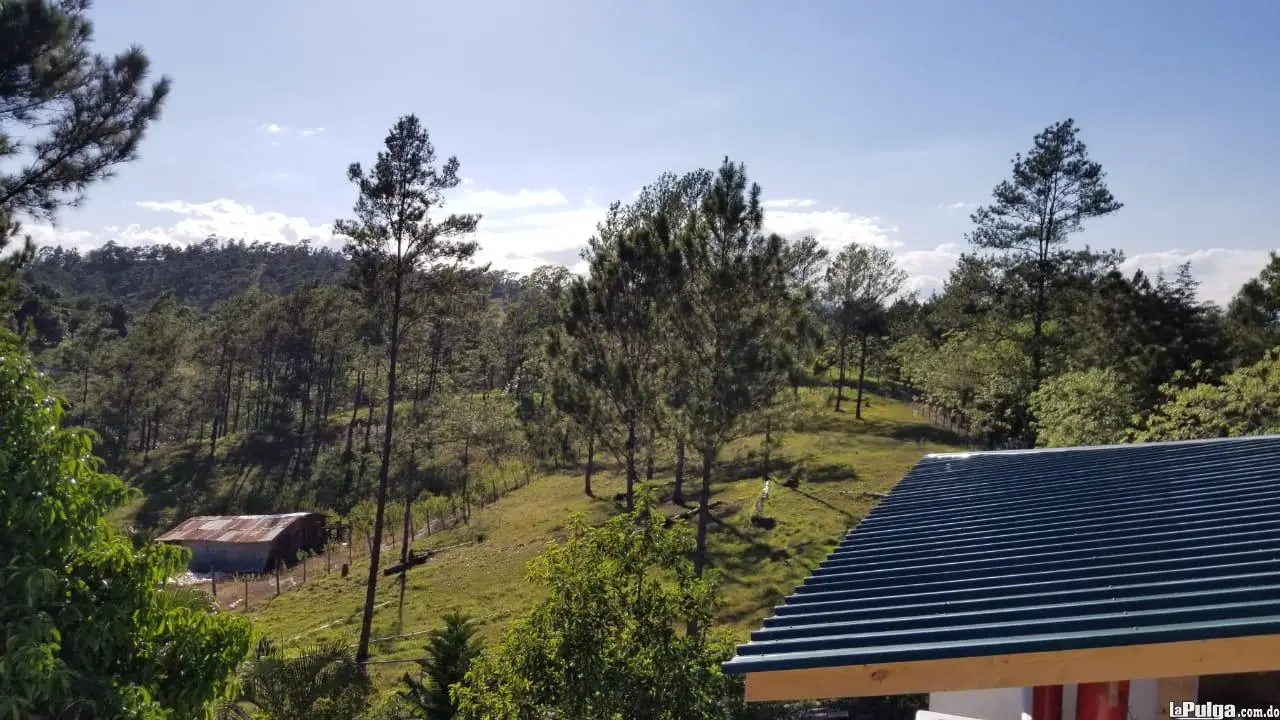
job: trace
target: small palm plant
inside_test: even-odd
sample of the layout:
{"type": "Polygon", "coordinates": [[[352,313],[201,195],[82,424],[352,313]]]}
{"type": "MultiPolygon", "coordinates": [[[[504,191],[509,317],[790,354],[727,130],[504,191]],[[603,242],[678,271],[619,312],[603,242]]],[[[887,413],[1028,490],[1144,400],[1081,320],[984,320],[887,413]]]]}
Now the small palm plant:
{"type": "Polygon", "coordinates": [[[365,711],[372,688],[368,676],[356,661],[353,649],[347,643],[331,642],[317,644],[294,656],[286,656],[282,650],[264,638],[260,643],[255,657],[247,662],[241,672],[241,695],[234,705],[225,705],[219,712],[219,720],[233,720],[259,716],[268,720],[352,720],[365,711]],[[255,709],[255,714],[249,714],[243,709],[246,705],[255,709]]]}

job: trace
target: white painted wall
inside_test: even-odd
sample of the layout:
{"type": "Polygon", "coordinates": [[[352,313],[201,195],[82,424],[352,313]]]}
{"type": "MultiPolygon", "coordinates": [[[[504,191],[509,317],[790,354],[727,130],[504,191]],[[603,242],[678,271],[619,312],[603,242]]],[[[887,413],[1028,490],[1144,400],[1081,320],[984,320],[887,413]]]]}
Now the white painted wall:
{"type": "MultiPolygon", "coordinates": [[[[1032,705],[1032,688],[1007,688],[997,689],[930,693],[929,711],[961,716],[983,720],[1022,720],[1024,714],[1030,716],[1032,705]]],[[[1161,720],[1156,695],[1156,680],[1134,680],[1130,682],[1129,707],[1129,720],[1161,720]]],[[[1063,685],[1063,720],[1075,720],[1077,686],[1073,685],[1063,685]]]]}
{"type": "MultiPolygon", "coordinates": [[[[998,689],[944,692],[930,693],[929,711],[961,716],[983,720],[1021,720],[1023,713],[1029,713],[1031,706],[1031,688],[1005,688],[998,689]]],[[[1063,720],[1073,720],[1065,715],[1063,720]]]]}

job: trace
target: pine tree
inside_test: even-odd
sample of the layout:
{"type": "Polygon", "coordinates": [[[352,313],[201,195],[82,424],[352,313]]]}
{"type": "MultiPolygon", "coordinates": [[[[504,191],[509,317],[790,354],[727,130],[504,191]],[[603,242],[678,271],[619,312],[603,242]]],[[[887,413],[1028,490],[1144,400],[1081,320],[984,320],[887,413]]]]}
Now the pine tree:
{"type": "Polygon", "coordinates": [[[794,256],[782,236],[762,233],[764,215],[760,200],[760,186],[749,183],[744,167],[725,159],[694,213],[678,228],[656,226],[648,247],[674,261],[673,283],[679,290],[666,324],[679,337],[672,369],[686,381],[681,413],[689,444],[701,455],[701,481],[694,571],[700,575],[705,567],[712,470],[724,445],[744,429],[741,421],[768,404],[786,383],[804,355],[795,342],[808,334],[808,293],[799,292],[792,280],[795,270],[787,261],[794,256]]]}
{"type": "MultiPolygon", "coordinates": [[[[59,208],[79,203],[88,187],[111,176],[115,166],[136,159],[138,146],[148,126],[157,119],[170,87],[166,77],[148,86],[149,60],[138,46],[110,58],[90,52],[93,28],[86,16],[92,0],[15,0],[0,3],[0,122],[0,160],[9,161],[0,176],[0,254],[21,234],[20,216],[53,221],[59,208]]],[[[7,303],[16,270],[33,256],[31,238],[25,235],[23,248],[0,262],[0,307],[7,303]]]]}
{"type": "Polygon", "coordinates": [[[1008,277],[1023,289],[1022,316],[1030,315],[1032,330],[1029,344],[1033,389],[1037,389],[1044,376],[1046,323],[1050,320],[1051,292],[1058,277],[1069,264],[1072,254],[1063,248],[1069,236],[1081,230],[1085,220],[1113,214],[1123,207],[1110,193],[1102,166],[1090,158],[1073,120],[1068,119],[1050,126],[1035,137],[1033,147],[1027,156],[1016,155],[1012,162],[1012,177],[995,186],[992,204],[978,209],[971,218],[975,226],[969,239],[977,248],[993,251],[1001,260],[1008,277]]]}
{"type": "Polygon", "coordinates": [[[640,235],[629,233],[613,238],[610,245],[602,245],[590,258],[590,275],[570,286],[569,309],[565,316],[564,330],[572,341],[562,346],[568,350],[564,360],[575,378],[595,389],[597,408],[608,412],[610,422],[620,425],[625,436],[622,447],[615,449],[625,469],[627,510],[634,509],[634,488],[638,479],[636,455],[640,430],[648,425],[656,409],[659,391],[655,376],[648,371],[658,346],[658,304],[662,302],[665,285],[663,268],[641,244],[640,235]]]}
{"type": "Polygon", "coordinates": [[[863,390],[870,338],[887,332],[887,300],[899,292],[906,279],[906,273],[898,268],[892,253],[888,249],[850,243],[838,255],[827,271],[824,293],[835,334],[839,363],[835,411],[840,411],[846,374],[847,356],[851,344],[857,342],[858,378],[855,417],[861,418],[863,390]]]}
{"type": "Polygon", "coordinates": [[[338,220],[334,232],[347,238],[345,249],[351,260],[353,277],[368,302],[385,319],[387,346],[387,396],[385,400],[385,423],[378,480],[377,500],[369,572],[357,658],[362,663],[368,656],[390,466],[397,384],[396,373],[404,315],[412,309],[415,301],[424,291],[423,272],[440,263],[465,261],[473,256],[477,246],[472,242],[462,242],[457,239],[474,231],[479,221],[478,215],[452,215],[436,222],[428,212],[443,205],[443,192],[460,184],[458,158],[452,157],[437,168],[435,149],[416,115],[405,116],[398,120],[389,133],[373,167],[367,173],[358,162],[351,165],[347,177],[359,188],[354,220],[338,220]]]}
{"type": "Polygon", "coordinates": [[[457,713],[457,705],[451,698],[450,688],[464,680],[473,660],[479,656],[481,647],[477,638],[478,628],[472,619],[458,611],[443,615],[444,627],[429,632],[426,648],[426,658],[417,661],[421,668],[419,679],[406,674],[401,679],[407,688],[398,694],[416,715],[424,720],[452,720],[457,713]]]}
{"type": "MultiPolygon", "coordinates": [[[[672,229],[682,222],[705,182],[705,175],[696,173],[681,177],[669,174],[642,190],[632,206],[614,205],[584,254],[590,266],[589,276],[570,285],[568,307],[564,317],[564,342],[553,342],[550,348],[565,369],[561,380],[585,384],[589,389],[562,388],[562,397],[573,398],[574,414],[579,417],[589,416],[596,425],[622,427],[622,444],[608,443],[625,469],[627,510],[634,509],[634,489],[638,479],[637,452],[642,432],[652,438],[665,392],[660,371],[666,342],[664,320],[673,296],[674,253],[669,245],[672,229]]],[[[588,427],[588,438],[608,441],[613,435],[588,427]]]]}

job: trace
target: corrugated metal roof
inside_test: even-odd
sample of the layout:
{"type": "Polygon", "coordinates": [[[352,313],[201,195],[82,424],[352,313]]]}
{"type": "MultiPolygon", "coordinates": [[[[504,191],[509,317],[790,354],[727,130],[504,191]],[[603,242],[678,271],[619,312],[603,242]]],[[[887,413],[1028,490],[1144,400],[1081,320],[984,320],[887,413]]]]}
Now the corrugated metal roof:
{"type": "Polygon", "coordinates": [[[1280,633],[1280,436],[1047,450],[939,454],[926,456],[775,612],[725,666],[726,672],[741,673],[1078,649],[1280,633]]]}
{"type": "Polygon", "coordinates": [[[162,542],[203,541],[234,543],[249,543],[266,542],[272,540],[298,519],[309,516],[315,513],[298,512],[286,514],[263,515],[221,516],[199,516],[190,518],[157,539],[162,542]]]}

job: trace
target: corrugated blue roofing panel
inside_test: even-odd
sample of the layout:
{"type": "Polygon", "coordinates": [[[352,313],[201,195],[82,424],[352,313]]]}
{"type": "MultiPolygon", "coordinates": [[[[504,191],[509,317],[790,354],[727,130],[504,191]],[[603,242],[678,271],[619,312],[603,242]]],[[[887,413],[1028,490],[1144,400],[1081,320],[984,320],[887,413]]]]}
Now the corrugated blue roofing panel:
{"type": "Polygon", "coordinates": [[[1042,450],[927,455],[750,638],[725,665],[726,672],[740,673],[1091,648],[1280,633],[1280,436],[1042,450]]]}

